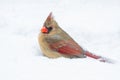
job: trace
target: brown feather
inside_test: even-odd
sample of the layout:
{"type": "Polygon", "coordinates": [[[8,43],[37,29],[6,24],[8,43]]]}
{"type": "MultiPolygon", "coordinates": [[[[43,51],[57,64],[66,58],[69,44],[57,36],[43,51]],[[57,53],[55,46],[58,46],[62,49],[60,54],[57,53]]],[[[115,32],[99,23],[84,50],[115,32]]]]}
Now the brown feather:
{"type": "Polygon", "coordinates": [[[55,51],[59,52],[61,54],[69,56],[74,56],[74,57],[78,56],[76,57],[81,57],[81,54],[83,56],[84,51],[77,43],[70,39],[71,40],[63,41],[65,40],[57,42],[53,44],[50,44],[50,48],[55,51]]]}

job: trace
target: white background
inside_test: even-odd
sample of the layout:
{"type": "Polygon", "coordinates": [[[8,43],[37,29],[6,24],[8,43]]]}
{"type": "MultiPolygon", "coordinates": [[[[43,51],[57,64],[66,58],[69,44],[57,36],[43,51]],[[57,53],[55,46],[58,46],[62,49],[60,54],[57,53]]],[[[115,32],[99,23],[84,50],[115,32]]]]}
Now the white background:
{"type": "Polygon", "coordinates": [[[120,57],[120,1],[118,0],[0,0],[0,80],[65,80],[120,80],[120,65],[119,61],[120,57]],[[80,59],[68,59],[64,58],[52,59],[47,58],[43,56],[38,44],[38,35],[43,24],[46,18],[51,11],[53,12],[55,20],[56,20],[61,27],[63,29],[70,35],[74,38],[74,40],[78,43],[85,49],[96,54],[115,60],[115,64],[109,64],[100,62],[96,60],[90,58],[80,59]]]}

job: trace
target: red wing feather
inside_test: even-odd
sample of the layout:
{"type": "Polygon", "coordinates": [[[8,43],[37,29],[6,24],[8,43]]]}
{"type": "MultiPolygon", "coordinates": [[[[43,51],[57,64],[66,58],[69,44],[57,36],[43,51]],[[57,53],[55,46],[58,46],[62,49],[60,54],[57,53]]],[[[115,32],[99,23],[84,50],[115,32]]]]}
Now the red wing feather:
{"type": "Polygon", "coordinates": [[[83,53],[83,49],[75,42],[72,40],[68,40],[70,41],[60,41],[56,43],[54,43],[50,45],[51,49],[52,49],[62,54],[67,55],[72,55],[77,56],[83,53]]]}

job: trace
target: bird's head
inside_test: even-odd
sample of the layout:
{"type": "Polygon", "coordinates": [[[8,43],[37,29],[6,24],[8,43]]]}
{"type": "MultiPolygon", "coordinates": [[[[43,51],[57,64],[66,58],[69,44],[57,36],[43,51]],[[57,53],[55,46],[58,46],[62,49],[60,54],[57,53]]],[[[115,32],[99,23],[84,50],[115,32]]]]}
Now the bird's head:
{"type": "Polygon", "coordinates": [[[58,27],[57,23],[54,19],[52,13],[52,11],[48,16],[44,23],[42,29],[41,27],[41,32],[44,34],[49,34],[53,32],[56,32],[59,27],[58,27]]]}

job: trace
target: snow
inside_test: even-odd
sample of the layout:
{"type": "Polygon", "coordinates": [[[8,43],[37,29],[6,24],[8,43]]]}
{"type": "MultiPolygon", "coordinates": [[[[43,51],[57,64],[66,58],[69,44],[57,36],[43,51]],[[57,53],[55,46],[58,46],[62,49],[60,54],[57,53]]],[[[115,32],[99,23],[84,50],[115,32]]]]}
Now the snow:
{"type": "Polygon", "coordinates": [[[63,79],[72,80],[120,80],[119,73],[120,75],[120,59],[119,61],[120,55],[120,22],[120,1],[118,0],[62,0],[58,1],[44,0],[0,0],[0,76],[0,80],[65,80],[63,79]],[[51,59],[48,58],[43,56],[38,44],[38,36],[41,26],[42,28],[43,23],[48,15],[51,11],[52,11],[56,20],[61,27],[62,28],[68,33],[85,49],[96,54],[115,60],[115,64],[103,63],[98,61],[90,58],[80,59],[69,59],[65,58],[51,59]]]}

